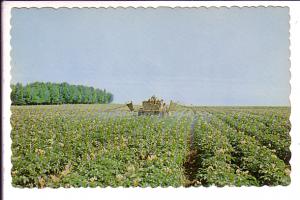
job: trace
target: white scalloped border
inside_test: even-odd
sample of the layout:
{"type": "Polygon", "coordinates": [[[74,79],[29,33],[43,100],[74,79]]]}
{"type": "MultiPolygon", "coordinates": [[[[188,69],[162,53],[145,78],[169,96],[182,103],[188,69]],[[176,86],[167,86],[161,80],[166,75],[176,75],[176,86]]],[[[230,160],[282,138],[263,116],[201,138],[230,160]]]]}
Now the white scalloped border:
{"type": "Polygon", "coordinates": [[[30,195],[30,199],[38,199],[41,197],[44,199],[50,199],[62,197],[66,195],[75,199],[90,198],[104,195],[109,198],[117,195],[118,198],[130,197],[130,199],[151,199],[151,194],[155,191],[155,198],[170,198],[169,194],[173,198],[187,198],[208,197],[213,197],[217,198],[228,197],[228,193],[231,199],[252,199],[256,197],[270,197],[273,199],[291,198],[296,196],[290,196],[292,193],[296,194],[300,186],[300,172],[299,164],[300,140],[299,136],[300,128],[298,119],[300,112],[299,105],[295,102],[300,102],[299,91],[300,80],[298,66],[300,66],[299,57],[300,44],[297,46],[296,41],[300,42],[299,37],[300,33],[299,29],[300,17],[300,10],[296,8],[300,3],[292,2],[196,2],[137,2],[3,2],[3,15],[2,24],[5,28],[2,34],[3,42],[3,75],[2,79],[3,93],[3,115],[2,119],[3,123],[4,147],[4,193],[5,197],[17,197],[21,198],[30,195]],[[93,189],[87,188],[55,189],[55,192],[49,188],[41,190],[35,189],[16,189],[11,186],[10,170],[11,166],[10,159],[11,155],[10,148],[11,143],[10,138],[10,101],[9,97],[10,91],[9,84],[11,79],[10,72],[10,55],[11,47],[9,43],[10,39],[9,29],[11,29],[10,22],[10,10],[13,8],[52,8],[56,9],[61,8],[71,8],[75,9],[86,8],[135,8],[154,9],[158,7],[179,8],[185,8],[185,9],[202,7],[207,8],[241,8],[245,7],[249,8],[262,7],[290,7],[290,60],[291,66],[290,70],[291,78],[290,80],[291,90],[290,100],[292,108],[291,118],[292,128],[291,134],[292,140],[291,150],[293,155],[291,160],[292,170],[292,182],[290,186],[286,187],[279,186],[277,187],[271,187],[265,186],[258,189],[255,187],[250,187],[232,188],[228,187],[220,188],[213,187],[207,188],[193,188],[185,189],[184,187],[163,189],[159,188],[154,189],[148,188],[144,188],[114,189],[110,187],[102,189],[101,188],[93,189]],[[193,197],[190,195],[198,195],[193,197]]]}

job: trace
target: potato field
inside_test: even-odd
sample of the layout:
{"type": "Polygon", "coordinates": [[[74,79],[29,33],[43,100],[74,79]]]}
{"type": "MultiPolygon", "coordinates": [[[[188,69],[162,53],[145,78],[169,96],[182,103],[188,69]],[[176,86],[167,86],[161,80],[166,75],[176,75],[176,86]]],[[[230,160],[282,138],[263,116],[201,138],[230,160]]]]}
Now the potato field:
{"type": "Polygon", "coordinates": [[[125,187],[210,186],[239,186],[288,185],[290,181],[290,167],[289,162],[291,155],[290,149],[291,139],[289,134],[291,127],[289,120],[290,107],[205,107],[179,108],[168,116],[139,116],[134,112],[130,112],[125,109],[107,111],[107,107],[111,107],[115,105],[49,105],[45,106],[12,106],[11,111],[12,167],[11,171],[13,187],[36,187],[40,188],[49,187],[104,187],[109,186],[116,187],[121,186],[125,187]]]}

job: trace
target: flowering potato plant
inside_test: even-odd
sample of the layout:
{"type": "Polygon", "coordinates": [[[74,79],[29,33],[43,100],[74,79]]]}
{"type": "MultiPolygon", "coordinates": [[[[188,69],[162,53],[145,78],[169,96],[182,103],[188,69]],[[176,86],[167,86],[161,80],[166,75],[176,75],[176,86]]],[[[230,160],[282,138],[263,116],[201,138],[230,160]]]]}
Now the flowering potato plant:
{"type": "Polygon", "coordinates": [[[122,110],[118,110],[114,112],[103,112],[103,105],[54,105],[50,106],[12,106],[11,126],[12,152],[11,163],[12,185],[16,187],[36,187],[40,188],[49,187],[104,187],[108,186],[117,187],[168,187],[209,185],[224,186],[239,186],[286,185],[290,184],[290,169],[289,160],[291,154],[289,148],[291,139],[289,134],[290,128],[288,108],[249,108],[195,107],[191,110],[181,108],[167,116],[141,116],[122,110]]]}

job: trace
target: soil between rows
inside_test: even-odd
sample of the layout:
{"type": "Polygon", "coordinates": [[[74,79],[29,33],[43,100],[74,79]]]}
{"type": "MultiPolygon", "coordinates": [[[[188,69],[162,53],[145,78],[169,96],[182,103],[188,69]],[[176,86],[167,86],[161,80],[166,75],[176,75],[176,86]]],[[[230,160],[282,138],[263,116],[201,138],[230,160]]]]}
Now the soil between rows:
{"type": "Polygon", "coordinates": [[[194,128],[196,121],[197,123],[198,118],[199,117],[195,116],[191,125],[190,135],[189,144],[190,150],[187,156],[187,158],[184,164],[184,170],[186,178],[186,181],[184,185],[186,187],[195,186],[200,184],[200,183],[197,179],[196,174],[197,176],[197,170],[199,169],[200,165],[200,164],[197,160],[199,152],[195,149],[194,138],[194,128]]]}

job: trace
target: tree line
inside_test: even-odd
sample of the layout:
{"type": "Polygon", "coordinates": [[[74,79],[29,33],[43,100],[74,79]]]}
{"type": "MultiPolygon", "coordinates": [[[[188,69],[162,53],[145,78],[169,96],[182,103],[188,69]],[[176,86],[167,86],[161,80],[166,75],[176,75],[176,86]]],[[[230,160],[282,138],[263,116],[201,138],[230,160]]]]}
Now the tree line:
{"type": "Polygon", "coordinates": [[[11,85],[12,90],[11,97],[12,105],[38,105],[61,104],[94,104],[98,103],[102,104],[111,103],[113,100],[113,95],[105,90],[98,89],[81,85],[71,85],[65,82],[63,83],[54,83],[46,82],[48,83],[40,82],[34,82],[23,86],[21,83],[11,85]]]}

